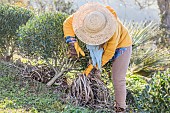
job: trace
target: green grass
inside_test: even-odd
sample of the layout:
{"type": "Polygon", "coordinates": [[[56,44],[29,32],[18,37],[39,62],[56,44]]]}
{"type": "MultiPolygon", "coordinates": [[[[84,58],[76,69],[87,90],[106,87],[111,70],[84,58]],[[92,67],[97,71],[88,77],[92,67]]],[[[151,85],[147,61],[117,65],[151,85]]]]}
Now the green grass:
{"type": "MultiPolygon", "coordinates": [[[[54,106],[54,102],[55,104],[58,102],[57,98],[58,98],[57,94],[54,94],[42,84],[41,83],[37,83],[31,86],[28,82],[24,81],[27,83],[21,84],[21,83],[16,76],[2,76],[4,77],[0,77],[0,109],[8,111],[8,109],[24,109],[25,111],[36,112],[45,112],[54,113],[57,111],[55,107],[54,106]]],[[[60,110],[62,110],[61,108],[60,110]]],[[[62,109],[62,106],[61,107],[62,109]]]]}

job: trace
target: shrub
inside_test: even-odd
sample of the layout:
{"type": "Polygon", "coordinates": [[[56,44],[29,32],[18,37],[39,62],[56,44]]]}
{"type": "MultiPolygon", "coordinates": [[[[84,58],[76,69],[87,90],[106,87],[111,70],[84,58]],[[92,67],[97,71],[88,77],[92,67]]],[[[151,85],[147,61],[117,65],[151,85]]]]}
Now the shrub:
{"type": "Polygon", "coordinates": [[[146,83],[147,85],[147,81],[145,80],[144,79],[142,76],[136,75],[128,75],[126,78],[127,89],[131,90],[133,94],[140,93],[138,92],[142,92],[143,88],[144,90],[146,83]]]}
{"type": "Polygon", "coordinates": [[[41,57],[44,59],[51,58],[55,58],[64,48],[65,47],[61,47],[63,43],[65,43],[63,36],[63,27],[62,25],[64,20],[66,19],[67,15],[63,13],[44,13],[27,22],[27,24],[21,27],[20,28],[18,32],[19,36],[20,36],[19,40],[19,45],[21,52],[22,52],[29,56],[36,56],[41,57]]]}
{"type": "Polygon", "coordinates": [[[164,72],[159,72],[153,75],[151,79],[149,84],[145,86],[145,89],[139,94],[137,98],[138,110],[141,110],[153,113],[168,113],[170,110],[170,75],[170,70],[168,70],[164,72]]]}
{"type": "Polygon", "coordinates": [[[13,6],[2,4],[0,4],[0,52],[1,56],[10,58],[5,60],[9,60],[12,56],[16,46],[16,42],[17,38],[16,39],[17,34],[16,31],[20,28],[18,27],[24,24],[32,17],[33,17],[33,13],[30,11],[26,9],[13,6]]]}
{"type": "Polygon", "coordinates": [[[135,111],[135,108],[138,108],[138,99],[135,97],[139,97],[138,96],[143,90],[148,83],[147,82],[148,80],[142,76],[138,75],[128,75],[126,78],[127,93],[126,98],[126,102],[128,106],[130,106],[129,108],[133,111],[135,111]]]}

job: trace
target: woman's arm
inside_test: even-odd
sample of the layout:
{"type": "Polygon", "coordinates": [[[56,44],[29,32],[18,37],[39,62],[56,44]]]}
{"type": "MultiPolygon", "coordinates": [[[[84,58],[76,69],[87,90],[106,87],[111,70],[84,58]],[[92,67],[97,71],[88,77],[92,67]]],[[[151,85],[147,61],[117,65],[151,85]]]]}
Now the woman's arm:
{"type": "Polygon", "coordinates": [[[72,24],[73,19],[73,15],[71,15],[64,21],[63,25],[64,37],[71,36],[71,37],[75,37],[75,35],[72,24]]]}
{"type": "MultiPolygon", "coordinates": [[[[119,23],[117,21],[117,28],[114,34],[111,39],[107,42],[105,43],[104,48],[104,52],[102,58],[102,66],[104,66],[113,56],[115,52],[116,48],[118,44],[118,42],[120,35],[119,23]]],[[[117,15],[113,8],[109,7],[111,6],[106,6],[106,7],[113,15],[117,20],[117,15]]]]}
{"type": "MultiPolygon", "coordinates": [[[[120,30],[118,27],[116,31],[110,40],[109,41],[105,43],[104,48],[104,52],[102,58],[102,66],[104,66],[114,55],[115,51],[117,47],[120,36],[120,30]]],[[[119,27],[119,25],[116,26],[119,27]]]]}
{"type": "Polygon", "coordinates": [[[80,55],[85,56],[85,53],[84,52],[80,47],[77,41],[74,37],[75,37],[75,33],[73,29],[72,23],[73,19],[73,15],[71,15],[64,21],[63,25],[64,37],[66,38],[66,42],[69,43],[70,47],[70,52],[68,53],[72,54],[70,56],[74,58],[77,57],[79,57],[79,54],[82,54],[80,55]]]}

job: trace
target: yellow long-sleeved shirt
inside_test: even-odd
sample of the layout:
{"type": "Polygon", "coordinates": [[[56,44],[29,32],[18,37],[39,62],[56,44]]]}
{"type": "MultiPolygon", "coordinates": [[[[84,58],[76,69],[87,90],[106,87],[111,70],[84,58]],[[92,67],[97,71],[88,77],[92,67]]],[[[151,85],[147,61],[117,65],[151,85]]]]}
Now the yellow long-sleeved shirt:
{"type": "MultiPolygon", "coordinates": [[[[117,29],[113,36],[105,43],[103,49],[104,47],[104,52],[102,56],[102,66],[106,64],[114,55],[116,49],[119,48],[123,47],[127,47],[131,45],[132,45],[132,40],[126,28],[122,24],[118,18],[116,13],[110,6],[106,6],[107,9],[116,17],[118,24],[117,29]]],[[[73,29],[72,23],[73,19],[73,15],[71,15],[64,21],[63,25],[64,37],[69,36],[73,36],[74,38],[75,34],[75,33],[73,29]]]]}

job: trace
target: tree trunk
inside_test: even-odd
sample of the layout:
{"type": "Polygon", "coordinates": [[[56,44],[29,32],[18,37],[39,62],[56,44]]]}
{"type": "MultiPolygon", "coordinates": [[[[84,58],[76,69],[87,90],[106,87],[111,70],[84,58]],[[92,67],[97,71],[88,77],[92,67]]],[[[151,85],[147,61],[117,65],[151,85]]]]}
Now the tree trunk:
{"type": "Polygon", "coordinates": [[[170,0],[157,0],[160,11],[161,17],[162,15],[161,21],[162,23],[162,27],[165,28],[169,33],[170,31],[170,0]]]}

